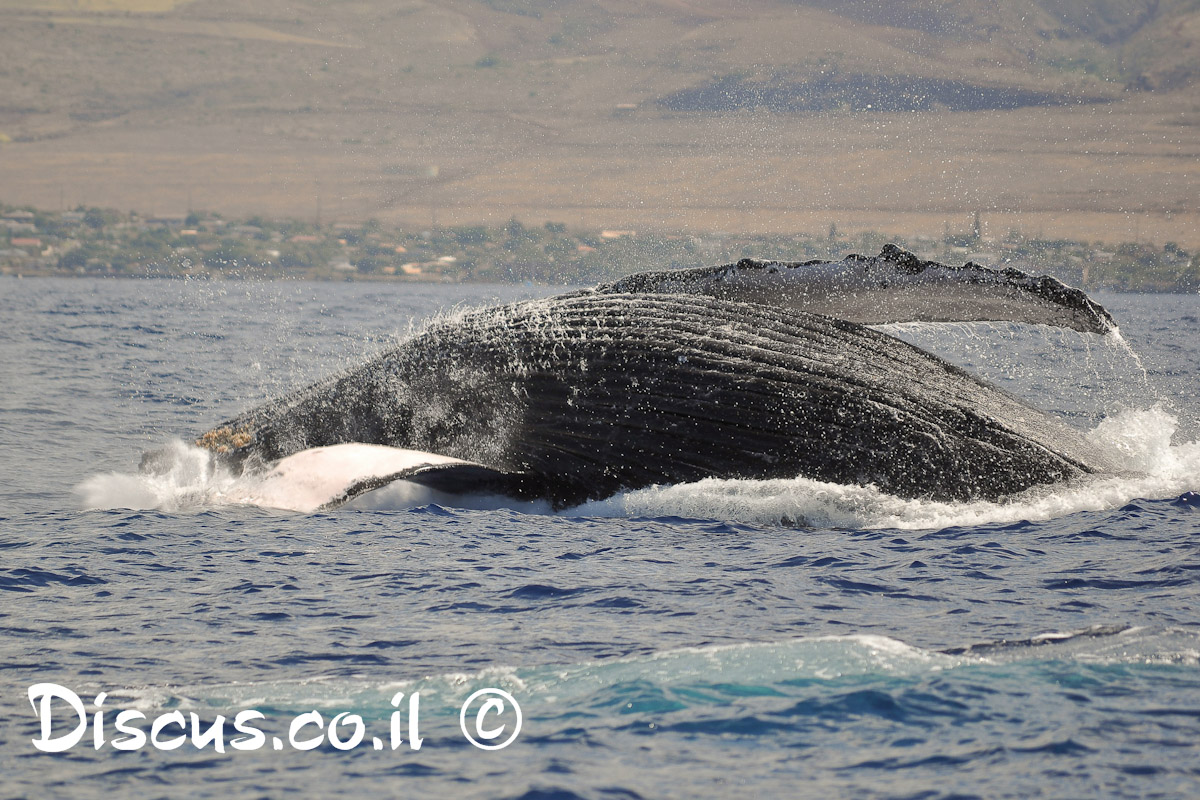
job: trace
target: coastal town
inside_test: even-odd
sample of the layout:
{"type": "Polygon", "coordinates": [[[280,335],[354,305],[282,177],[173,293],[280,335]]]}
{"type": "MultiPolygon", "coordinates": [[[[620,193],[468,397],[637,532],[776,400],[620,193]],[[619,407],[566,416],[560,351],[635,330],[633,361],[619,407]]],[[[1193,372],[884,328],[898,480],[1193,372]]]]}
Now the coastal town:
{"type": "Polygon", "coordinates": [[[369,280],[575,284],[592,283],[637,271],[725,263],[746,257],[798,260],[841,257],[853,252],[872,254],[891,241],[926,258],[950,264],[973,262],[1049,274],[1086,289],[1139,292],[1194,292],[1200,289],[1200,258],[1170,241],[1160,245],[1146,242],[1103,243],[1029,237],[1016,230],[997,238],[984,235],[979,219],[965,231],[946,230],[943,236],[906,239],[874,232],[841,233],[834,223],[825,232],[788,235],[721,233],[668,233],[618,229],[578,230],[557,222],[529,226],[514,218],[501,226],[398,228],[375,221],[318,223],[295,220],[227,219],[215,213],[158,216],[87,207],[55,211],[0,205],[0,274],[28,276],[88,276],[246,278],[284,277],[326,280],[369,280]]]}

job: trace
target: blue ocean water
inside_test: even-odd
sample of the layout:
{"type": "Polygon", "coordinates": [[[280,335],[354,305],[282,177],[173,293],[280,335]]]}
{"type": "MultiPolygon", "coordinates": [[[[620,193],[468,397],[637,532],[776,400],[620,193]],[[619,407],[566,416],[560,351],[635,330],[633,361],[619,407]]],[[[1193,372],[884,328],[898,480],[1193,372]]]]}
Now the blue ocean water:
{"type": "MultiPolygon", "coordinates": [[[[135,474],[141,451],[192,436],[253,403],[352,364],[433,314],[561,290],[546,288],[283,282],[0,279],[0,591],[0,796],[277,796],[286,793],[555,798],[783,796],[926,797],[1186,797],[1200,795],[1200,409],[1194,366],[1200,353],[1196,296],[1102,296],[1130,347],[1082,335],[1014,325],[894,326],[890,331],[938,352],[1071,421],[1111,447],[1127,471],[1077,485],[1033,492],[1010,503],[937,504],[808,481],[717,481],[641,490],[564,512],[392,493],[326,514],[290,514],[230,503],[210,476],[181,467],[157,483],[135,474]],[[28,691],[41,682],[64,686],[105,716],[98,750],[93,725],[64,753],[39,752],[40,723],[28,691]],[[141,730],[174,711],[207,727],[226,717],[225,746],[117,749],[116,715],[142,713],[141,730]],[[512,709],[459,716],[466,698],[485,687],[505,690],[522,708],[521,732],[507,748],[487,752],[468,743],[462,727],[516,728],[512,709]],[[366,733],[359,747],[298,749],[344,713],[358,716],[366,733]],[[232,747],[234,716],[257,709],[265,746],[245,751],[232,747]],[[407,725],[415,715],[424,745],[412,751],[407,725]],[[322,720],[292,732],[292,721],[315,710],[322,720]],[[392,713],[405,743],[391,748],[392,713]]],[[[53,736],[72,731],[76,713],[62,700],[53,706],[53,736]]]]}

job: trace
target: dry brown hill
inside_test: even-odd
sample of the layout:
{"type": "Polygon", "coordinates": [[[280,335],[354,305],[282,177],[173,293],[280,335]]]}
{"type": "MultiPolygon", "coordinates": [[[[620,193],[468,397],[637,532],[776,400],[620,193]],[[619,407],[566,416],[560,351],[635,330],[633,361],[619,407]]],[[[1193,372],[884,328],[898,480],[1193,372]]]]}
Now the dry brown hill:
{"type": "Polygon", "coordinates": [[[840,0],[719,2],[715,0],[488,0],[307,2],[206,0],[0,0],[0,201],[52,207],[89,204],[170,214],[201,208],[232,214],[387,220],[419,225],[549,219],[595,227],[776,231],[872,228],[910,234],[965,227],[978,209],[990,235],[1009,230],[1110,240],[1139,237],[1199,244],[1200,110],[1200,4],[1192,0],[947,0],[840,0]]]}

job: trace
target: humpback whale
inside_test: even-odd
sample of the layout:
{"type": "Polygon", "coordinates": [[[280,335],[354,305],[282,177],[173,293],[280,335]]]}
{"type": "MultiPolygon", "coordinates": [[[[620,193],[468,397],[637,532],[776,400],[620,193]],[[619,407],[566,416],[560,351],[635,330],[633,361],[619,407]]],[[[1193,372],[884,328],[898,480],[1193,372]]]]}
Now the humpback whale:
{"type": "Polygon", "coordinates": [[[926,261],[889,244],[878,256],[802,262],[744,260],[726,266],[641,273],[587,290],[470,312],[434,325],[351,369],[241,413],[202,434],[196,442],[231,468],[263,475],[261,503],[289,507],[271,487],[306,480],[311,496],[294,507],[304,511],[331,507],[401,478],[448,491],[493,493],[568,507],[625,490],[713,477],[759,479],[800,476],[837,483],[868,484],[900,497],[945,500],[999,499],[1041,484],[1057,483],[1112,469],[1104,455],[1076,430],[940,358],[867,325],[909,321],[1017,320],[1106,335],[1117,330],[1111,315],[1081,292],[1050,278],[972,264],[954,267],[926,261]]]}

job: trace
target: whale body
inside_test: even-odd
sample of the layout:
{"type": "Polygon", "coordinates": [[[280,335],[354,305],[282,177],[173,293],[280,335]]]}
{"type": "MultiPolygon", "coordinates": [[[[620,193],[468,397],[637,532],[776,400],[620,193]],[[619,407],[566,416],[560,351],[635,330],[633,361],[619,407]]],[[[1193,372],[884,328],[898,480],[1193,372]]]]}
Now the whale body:
{"type": "Polygon", "coordinates": [[[1081,292],[1053,280],[971,265],[951,269],[888,247],[876,258],[851,257],[841,262],[740,262],[726,267],[639,274],[592,290],[480,310],[435,325],[351,370],[253,408],[207,432],[197,442],[237,468],[279,475],[298,454],[334,450],[345,463],[348,442],[405,450],[396,470],[374,464],[340,480],[324,508],[396,479],[411,480],[445,490],[484,491],[566,507],[628,489],[714,477],[760,479],[800,476],[844,484],[870,484],[899,497],[945,500],[999,499],[1037,485],[1057,483],[1112,469],[1105,457],[1076,430],[939,358],[863,324],[918,319],[1021,319],[1103,334],[1117,329],[1110,315],[1081,292]]]}

